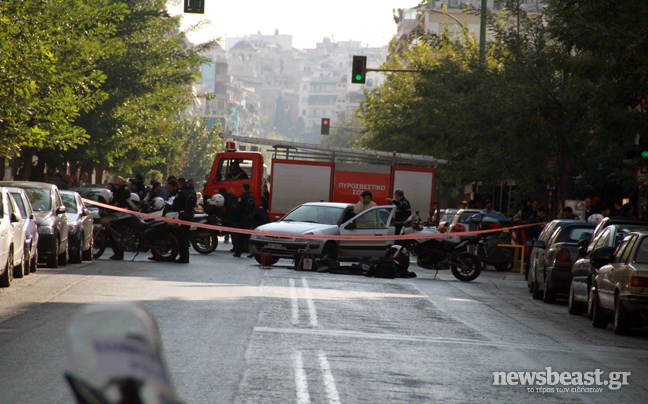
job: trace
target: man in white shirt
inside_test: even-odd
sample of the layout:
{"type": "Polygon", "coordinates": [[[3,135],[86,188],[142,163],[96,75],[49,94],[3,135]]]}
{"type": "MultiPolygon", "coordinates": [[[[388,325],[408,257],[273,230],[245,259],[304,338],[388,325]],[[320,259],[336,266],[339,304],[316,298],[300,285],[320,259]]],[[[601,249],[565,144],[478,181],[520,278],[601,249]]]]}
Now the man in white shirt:
{"type": "Polygon", "coordinates": [[[353,210],[354,214],[358,214],[372,207],[378,206],[372,200],[373,196],[371,192],[366,190],[361,193],[361,199],[355,206],[353,210]]]}

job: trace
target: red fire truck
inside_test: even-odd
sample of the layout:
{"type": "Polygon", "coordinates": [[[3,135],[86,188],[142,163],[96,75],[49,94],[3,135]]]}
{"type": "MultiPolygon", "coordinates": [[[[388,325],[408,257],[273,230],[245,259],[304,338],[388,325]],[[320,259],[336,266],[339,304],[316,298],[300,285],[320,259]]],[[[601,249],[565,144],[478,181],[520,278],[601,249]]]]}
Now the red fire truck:
{"type": "Polygon", "coordinates": [[[239,196],[243,182],[249,183],[256,202],[260,204],[262,184],[267,183],[270,190],[269,214],[271,218],[282,216],[295,207],[306,202],[326,201],[349,203],[357,203],[363,190],[372,191],[374,201],[379,205],[386,204],[386,198],[391,198],[395,189],[402,188],[414,211],[418,210],[423,217],[433,210],[437,165],[448,162],[429,156],[326,146],[268,139],[229,135],[226,150],[217,154],[203,193],[207,198],[223,188],[239,196]],[[238,151],[234,141],[251,145],[263,145],[272,147],[271,172],[267,175],[262,152],[238,151]]]}

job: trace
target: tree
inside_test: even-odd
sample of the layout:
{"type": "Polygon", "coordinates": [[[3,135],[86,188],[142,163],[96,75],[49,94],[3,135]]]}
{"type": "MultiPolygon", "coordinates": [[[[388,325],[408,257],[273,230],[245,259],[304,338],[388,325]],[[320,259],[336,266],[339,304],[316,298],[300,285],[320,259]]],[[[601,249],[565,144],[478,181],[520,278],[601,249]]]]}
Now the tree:
{"type": "Polygon", "coordinates": [[[179,31],[180,17],[172,17],[166,12],[166,0],[122,0],[130,13],[116,26],[115,36],[122,44],[124,52],[99,59],[98,66],[107,75],[102,89],[109,95],[101,104],[79,116],[76,123],[90,134],[90,143],[79,148],[71,159],[77,159],[86,167],[97,166],[101,169],[111,167],[115,170],[126,171],[133,167],[153,166],[162,163],[161,150],[173,146],[167,144],[178,114],[186,108],[193,97],[192,86],[198,76],[198,67],[207,60],[202,56],[216,41],[212,41],[193,47],[188,46],[184,32],[179,31]]]}
{"type": "Polygon", "coordinates": [[[106,77],[97,64],[97,60],[117,55],[120,50],[119,42],[110,39],[126,12],[123,4],[106,0],[7,0],[0,2],[0,114],[0,155],[6,155],[9,150],[19,152],[22,147],[69,149],[85,141],[88,137],[83,128],[77,126],[73,123],[78,116],[106,98],[106,93],[99,90],[106,77]]]}
{"type": "Polygon", "coordinates": [[[350,148],[358,146],[363,135],[362,130],[362,124],[358,118],[352,117],[339,120],[335,127],[333,127],[329,135],[323,136],[320,137],[319,144],[327,146],[346,147],[350,148]]]}

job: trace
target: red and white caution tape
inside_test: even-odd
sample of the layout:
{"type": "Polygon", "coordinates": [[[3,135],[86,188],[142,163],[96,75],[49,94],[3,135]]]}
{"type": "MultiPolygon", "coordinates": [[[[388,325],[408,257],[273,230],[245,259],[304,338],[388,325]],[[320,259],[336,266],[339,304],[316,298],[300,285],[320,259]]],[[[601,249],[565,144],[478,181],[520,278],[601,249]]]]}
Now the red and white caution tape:
{"type": "Polygon", "coordinates": [[[359,241],[372,240],[376,241],[383,240],[415,240],[437,238],[450,238],[454,237],[493,233],[541,225],[545,223],[531,224],[506,228],[456,233],[445,233],[433,234],[427,233],[400,235],[351,236],[339,235],[310,235],[290,233],[272,232],[254,230],[212,225],[163,217],[151,214],[129,210],[83,198],[82,199],[85,203],[120,212],[132,214],[148,218],[165,221],[171,223],[196,227],[225,232],[264,236],[269,237],[285,238],[305,240],[348,240],[359,241]]]}

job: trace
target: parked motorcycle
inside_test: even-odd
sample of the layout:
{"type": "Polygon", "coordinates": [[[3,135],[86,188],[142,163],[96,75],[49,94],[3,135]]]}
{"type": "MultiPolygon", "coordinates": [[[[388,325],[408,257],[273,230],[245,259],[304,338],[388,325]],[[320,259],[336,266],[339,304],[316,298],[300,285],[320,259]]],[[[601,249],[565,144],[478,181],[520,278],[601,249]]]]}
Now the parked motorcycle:
{"type": "Polygon", "coordinates": [[[171,233],[167,223],[160,220],[145,221],[136,215],[120,212],[113,212],[101,218],[101,226],[95,234],[94,239],[93,258],[99,258],[105,250],[109,235],[112,243],[116,243],[118,247],[124,251],[137,252],[144,252],[151,251],[154,258],[160,261],[174,261],[179,251],[177,239],[171,233]]]}
{"type": "MultiPolygon", "coordinates": [[[[189,240],[194,250],[202,254],[209,254],[216,250],[218,243],[218,236],[220,236],[220,231],[202,228],[195,226],[190,226],[189,240]]],[[[162,201],[162,198],[155,198],[150,207],[150,214],[158,216],[178,219],[179,215],[171,211],[171,203],[162,201]]],[[[189,220],[196,223],[220,226],[221,222],[217,210],[213,209],[205,209],[210,213],[195,213],[193,218],[189,220]]],[[[168,223],[170,227],[178,227],[179,224],[168,223]]]]}
{"type": "Polygon", "coordinates": [[[161,340],[154,319],[141,307],[122,304],[96,304],[87,306],[75,315],[68,329],[69,368],[65,375],[74,396],[78,404],[102,404],[119,403],[146,404],[179,403],[170,381],[162,353],[161,340]]]}
{"type": "MultiPolygon", "coordinates": [[[[511,248],[497,246],[511,243],[511,233],[497,232],[483,235],[474,251],[484,265],[492,265],[499,271],[509,271],[513,266],[514,255],[511,248]]],[[[497,215],[481,213],[471,217],[469,220],[478,230],[485,230],[502,229],[511,226],[511,221],[503,215],[497,215]]]]}
{"type": "MultiPolygon", "coordinates": [[[[474,280],[480,275],[482,268],[482,263],[476,255],[467,251],[468,246],[479,244],[479,236],[466,236],[468,237],[436,238],[417,240],[406,240],[398,255],[413,255],[417,257],[417,265],[422,268],[439,271],[450,269],[452,273],[458,280],[468,282],[474,280]]],[[[417,212],[405,222],[403,234],[423,233],[436,234],[440,233],[437,229],[425,227],[421,224],[417,212]]]]}

